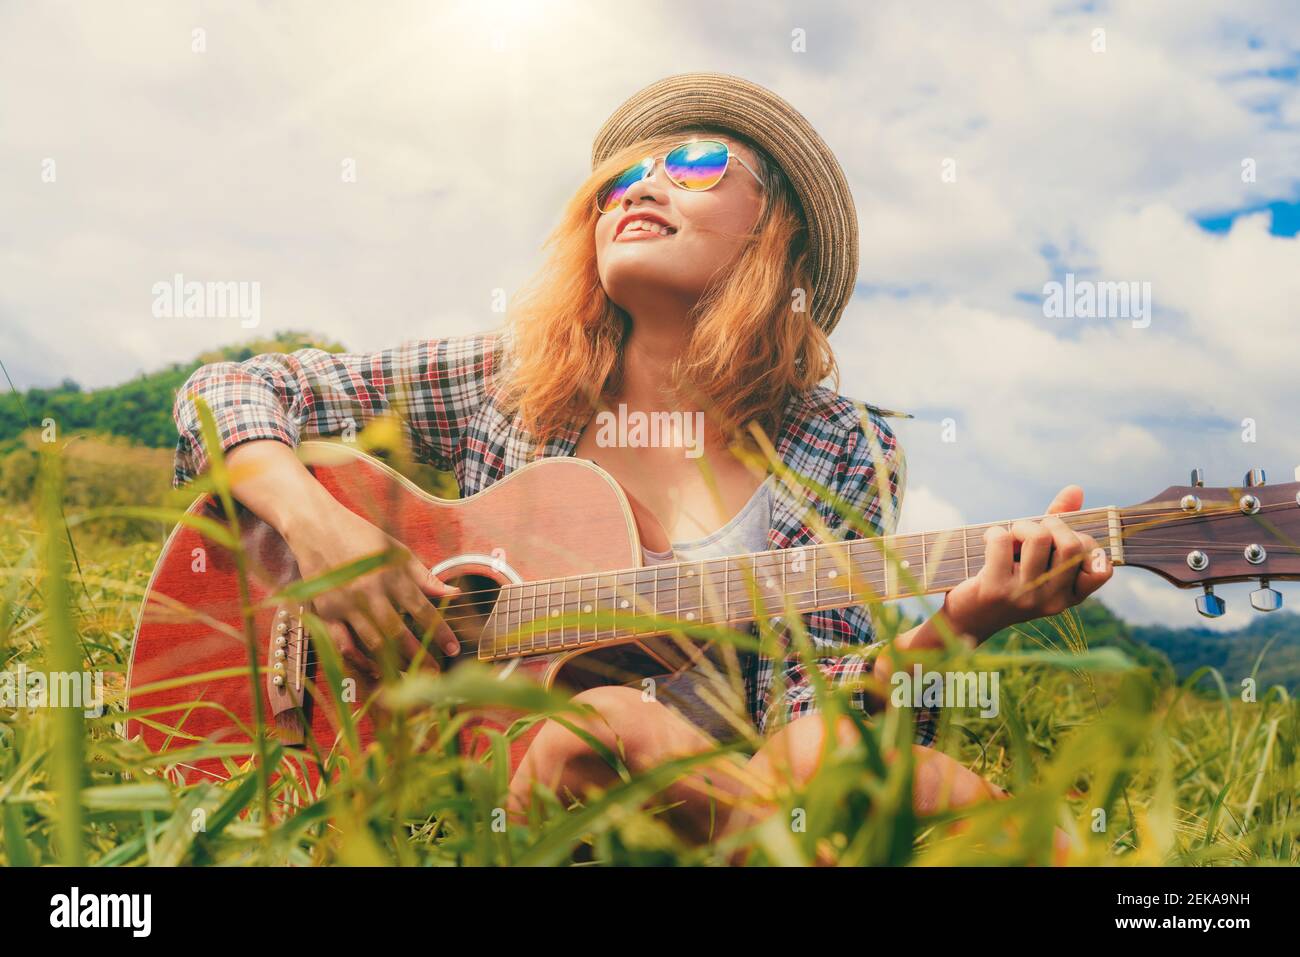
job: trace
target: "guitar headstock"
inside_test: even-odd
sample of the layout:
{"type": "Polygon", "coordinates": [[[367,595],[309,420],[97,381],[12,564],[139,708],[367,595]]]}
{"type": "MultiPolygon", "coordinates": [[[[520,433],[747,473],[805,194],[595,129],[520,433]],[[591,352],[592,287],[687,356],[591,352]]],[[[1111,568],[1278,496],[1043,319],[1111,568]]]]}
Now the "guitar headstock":
{"type": "Polygon", "coordinates": [[[1204,586],[1205,594],[1197,598],[1197,609],[1207,617],[1217,617],[1225,612],[1224,600],[1212,592],[1214,584],[1258,580],[1261,586],[1251,593],[1251,605],[1262,612],[1280,609],[1283,596],[1269,585],[1270,580],[1300,580],[1300,468],[1295,482],[1268,486],[1262,469],[1248,472],[1240,486],[1205,487],[1199,469],[1193,471],[1190,486],[1172,486],[1145,502],[1120,510],[1123,563],[1148,569],[1181,588],[1204,586]]]}

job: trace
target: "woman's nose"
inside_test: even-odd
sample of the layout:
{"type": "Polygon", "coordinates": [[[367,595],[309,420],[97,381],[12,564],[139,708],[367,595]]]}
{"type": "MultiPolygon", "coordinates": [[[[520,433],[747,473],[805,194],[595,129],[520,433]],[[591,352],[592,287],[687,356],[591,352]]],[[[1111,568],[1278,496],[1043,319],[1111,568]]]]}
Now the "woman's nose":
{"type": "Polygon", "coordinates": [[[663,163],[656,159],[655,165],[648,176],[644,177],[627,190],[624,199],[625,205],[647,199],[651,199],[657,202],[663,202],[668,188],[668,182],[663,170],[663,163]]]}

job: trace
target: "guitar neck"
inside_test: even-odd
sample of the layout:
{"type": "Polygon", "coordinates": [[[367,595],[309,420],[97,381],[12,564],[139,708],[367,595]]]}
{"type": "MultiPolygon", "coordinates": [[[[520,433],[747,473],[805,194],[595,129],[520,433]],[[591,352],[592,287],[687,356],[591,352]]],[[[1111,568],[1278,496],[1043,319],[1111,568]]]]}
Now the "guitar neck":
{"type": "MultiPolygon", "coordinates": [[[[767,616],[807,613],[945,591],[979,572],[984,563],[984,534],[988,528],[1013,524],[1002,522],[932,532],[864,538],[721,558],[503,585],[479,647],[479,658],[494,659],[577,650],[698,625],[742,624],[767,616]]],[[[1073,529],[1090,534],[1117,565],[1123,563],[1121,509],[1106,506],[1057,516],[1073,529]]]]}

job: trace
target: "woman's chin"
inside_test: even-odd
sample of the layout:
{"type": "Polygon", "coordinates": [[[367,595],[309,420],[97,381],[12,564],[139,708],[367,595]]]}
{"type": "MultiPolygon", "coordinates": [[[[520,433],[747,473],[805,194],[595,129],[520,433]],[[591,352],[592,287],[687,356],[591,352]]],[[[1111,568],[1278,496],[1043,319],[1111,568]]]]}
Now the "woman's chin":
{"type": "Polygon", "coordinates": [[[626,261],[605,270],[602,276],[602,285],[611,301],[627,310],[625,303],[636,303],[660,298],[667,293],[679,295],[685,291],[681,271],[673,269],[661,262],[642,261],[638,262],[626,261]]]}

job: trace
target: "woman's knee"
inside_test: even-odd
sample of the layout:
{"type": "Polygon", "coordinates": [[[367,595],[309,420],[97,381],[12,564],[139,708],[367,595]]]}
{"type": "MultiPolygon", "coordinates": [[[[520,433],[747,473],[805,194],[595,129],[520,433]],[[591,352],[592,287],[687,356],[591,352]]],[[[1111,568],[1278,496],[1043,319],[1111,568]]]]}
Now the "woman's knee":
{"type": "MultiPolygon", "coordinates": [[[[913,745],[914,767],[914,804],[917,811],[925,814],[964,807],[981,801],[1006,797],[1006,793],[947,755],[922,745],[913,745]]],[[[771,786],[782,780],[789,786],[799,787],[811,780],[819,771],[826,751],[826,721],[822,715],[807,715],[792,722],[772,737],[750,762],[750,770],[771,786]]],[[[842,716],[836,723],[837,744],[842,747],[851,746],[859,737],[858,725],[842,716]]],[[[886,751],[885,758],[890,765],[896,760],[897,751],[886,751]]]]}
{"type": "Polygon", "coordinates": [[[983,778],[946,754],[921,745],[914,745],[914,803],[916,811],[921,814],[931,814],[963,808],[984,801],[1005,798],[1006,794],[1002,789],[983,778]]]}
{"type": "MultiPolygon", "coordinates": [[[[797,787],[812,779],[820,768],[826,748],[826,719],[820,714],[809,714],[796,719],[771,736],[750,761],[749,770],[770,785],[783,778],[789,785],[797,787]]],[[[839,744],[848,745],[858,737],[857,727],[850,719],[841,717],[835,725],[839,744]]]]}
{"type": "MultiPolygon", "coordinates": [[[[644,700],[638,690],[620,686],[601,686],[580,693],[572,699],[581,712],[564,715],[565,722],[581,730],[634,771],[654,761],[663,737],[661,725],[668,712],[661,704],[644,700]]],[[[543,752],[548,763],[562,763],[594,756],[590,742],[558,721],[548,720],[542,727],[533,746],[543,752]]]]}

